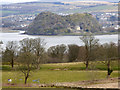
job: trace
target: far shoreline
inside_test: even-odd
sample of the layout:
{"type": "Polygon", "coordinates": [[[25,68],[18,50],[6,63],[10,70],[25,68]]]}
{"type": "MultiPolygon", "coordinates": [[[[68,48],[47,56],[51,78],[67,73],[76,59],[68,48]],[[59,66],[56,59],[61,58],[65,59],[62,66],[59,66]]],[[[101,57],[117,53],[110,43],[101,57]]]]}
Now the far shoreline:
{"type": "MultiPolygon", "coordinates": [[[[62,34],[56,35],[52,35],[38,34],[30,34],[24,33],[20,33],[20,31],[25,31],[23,30],[14,30],[7,28],[2,28],[0,32],[1,33],[18,33],[22,35],[36,36],[82,36],[86,34],[80,34],[76,33],[78,34],[72,33],[62,34]]],[[[112,32],[110,33],[91,33],[94,35],[118,35],[118,32],[112,32]]]]}
{"type": "MultiPolygon", "coordinates": [[[[82,36],[86,34],[67,34],[55,35],[47,35],[43,34],[45,35],[41,34],[20,34],[23,35],[36,36],[82,36]]],[[[94,36],[99,35],[118,35],[118,32],[114,32],[116,33],[92,33],[94,36]]]]}

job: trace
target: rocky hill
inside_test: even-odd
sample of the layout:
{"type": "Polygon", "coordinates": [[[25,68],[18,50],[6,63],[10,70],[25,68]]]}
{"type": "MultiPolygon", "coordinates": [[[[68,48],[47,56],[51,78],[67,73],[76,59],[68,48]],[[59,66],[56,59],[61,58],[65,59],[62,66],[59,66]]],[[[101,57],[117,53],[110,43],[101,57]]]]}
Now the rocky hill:
{"type": "Polygon", "coordinates": [[[95,18],[93,18],[91,14],[86,14],[88,13],[82,14],[73,14],[65,16],[58,15],[54,13],[48,12],[43,12],[39,14],[33,21],[29,26],[26,32],[27,34],[34,35],[61,35],[67,33],[77,33],[92,32],[92,33],[99,32],[102,30],[101,27],[95,18]]]}

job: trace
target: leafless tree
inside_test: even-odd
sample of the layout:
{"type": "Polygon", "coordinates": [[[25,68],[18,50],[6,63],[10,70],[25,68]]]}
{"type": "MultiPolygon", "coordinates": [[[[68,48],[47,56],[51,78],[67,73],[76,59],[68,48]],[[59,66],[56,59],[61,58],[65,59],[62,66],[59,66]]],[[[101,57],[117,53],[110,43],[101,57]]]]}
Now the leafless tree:
{"type": "Polygon", "coordinates": [[[34,62],[35,67],[38,69],[40,69],[40,65],[41,63],[45,63],[46,62],[45,57],[45,48],[46,42],[45,44],[44,39],[36,38],[36,40],[35,38],[33,42],[34,42],[33,48],[35,49],[33,51],[37,57],[35,61],[34,62]]]}
{"type": "Polygon", "coordinates": [[[20,53],[18,57],[19,66],[20,70],[24,73],[25,79],[25,85],[27,82],[27,80],[30,74],[30,72],[32,69],[33,68],[39,68],[39,66],[41,63],[41,59],[43,59],[43,57],[45,50],[44,46],[45,46],[44,40],[43,40],[39,38],[33,39],[26,38],[20,41],[20,53]]]}
{"type": "Polygon", "coordinates": [[[2,61],[2,53],[3,51],[2,46],[3,42],[1,40],[0,42],[0,64],[2,61]]]}
{"type": "Polygon", "coordinates": [[[68,45],[68,56],[69,62],[77,61],[78,56],[79,52],[79,46],[74,44],[70,45],[68,45]]]}
{"type": "Polygon", "coordinates": [[[37,57],[35,61],[34,60],[34,65],[37,69],[41,68],[39,67],[42,62],[44,58],[45,48],[44,48],[46,44],[43,39],[38,38],[32,39],[26,38],[21,41],[20,42],[21,48],[21,52],[29,52],[34,53],[37,57]]]}
{"type": "Polygon", "coordinates": [[[108,44],[109,43],[107,43],[103,45],[104,48],[104,52],[103,50],[104,55],[100,57],[103,57],[105,61],[105,63],[107,66],[107,77],[110,77],[111,74],[113,70],[112,71],[111,64],[112,59],[113,60],[117,60],[118,58],[118,48],[115,43],[112,42],[108,44]]]}
{"type": "Polygon", "coordinates": [[[8,41],[7,46],[6,44],[6,49],[3,53],[2,55],[2,59],[3,61],[7,61],[10,62],[10,63],[13,69],[14,65],[14,61],[16,58],[18,49],[18,45],[16,41],[8,41]]]}
{"type": "Polygon", "coordinates": [[[86,69],[87,70],[89,65],[89,61],[94,60],[95,60],[95,59],[94,55],[95,57],[94,52],[96,48],[97,45],[98,47],[98,41],[100,41],[93,36],[94,35],[88,34],[89,35],[85,35],[81,37],[80,36],[80,41],[81,39],[84,44],[85,48],[84,47],[85,51],[85,53],[84,51],[85,55],[83,59],[85,61],[86,69]]]}
{"type": "Polygon", "coordinates": [[[21,40],[20,43],[20,52],[33,52],[34,50],[34,39],[24,38],[26,39],[21,40]]]}
{"type": "Polygon", "coordinates": [[[62,62],[63,60],[64,55],[66,51],[66,46],[64,44],[60,44],[62,45],[53,46],[49,48],[47,52],[48,52],[48,56],[52,59],[56,60],[52,62],[62,62]]]}
{"type": "Polygon", "coordinates": [[[23,52],[21,53],[20,54],[18,58],[17,59],[18,64],[19,62],[18,66],[19,70],[21,70],[24,75],[25,79],[25,85],[27,83],[27,79],[28,79],[30,75],[30,71],[33,69],[33,65],[32,65],[35,59],[36,59],[36,55],[32,53],[28,52],[23,52]]]}

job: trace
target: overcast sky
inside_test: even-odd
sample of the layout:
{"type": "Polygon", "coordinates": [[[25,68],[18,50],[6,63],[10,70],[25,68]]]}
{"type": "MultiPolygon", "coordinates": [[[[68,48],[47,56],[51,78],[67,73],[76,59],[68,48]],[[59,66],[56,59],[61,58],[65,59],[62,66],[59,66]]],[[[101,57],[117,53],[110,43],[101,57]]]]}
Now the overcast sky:
{"type": "Polygon", "coordinates": [[[39,0],[0,0],[0,3],[5,2],[15,3],[24,2],[37,1],[39,0]]]}
{"type": "MultiPolygon", "coordinates": [[[[0,0],[0,3],[6,3],[6,2],[9,2],[9,3],[31,2],[31,1],[45,1],[45,0],[0,0]]],[[[115,2],[120,0],[102,0],[102,1],[112,1],[115,2]]],[[[60,0],[53,0],[53,1],[60,1],[60,0]]],[[[89,1],[89,0],[86,0],[86,1],[89,1]]],[[[98,0],[98,1],[101,1],[101,0],[98,0]]],[[[49,0],[46,0],[49,1],[49,0]]],[[[69,0],[66,0],[69,1],[69,0]]],[[[51,0],[50,0],[51,1],[51,0]]],[[[74,1],[74,0],[73,1],[74,1]]]]}

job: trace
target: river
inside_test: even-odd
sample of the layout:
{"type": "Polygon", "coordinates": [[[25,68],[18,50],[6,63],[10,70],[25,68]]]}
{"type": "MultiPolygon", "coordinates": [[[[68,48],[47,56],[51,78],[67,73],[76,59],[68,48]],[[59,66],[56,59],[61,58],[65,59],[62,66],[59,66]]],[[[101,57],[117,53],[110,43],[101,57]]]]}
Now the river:
{"type": "MultiPolygon", "coordinates": [[[[79,37],[81,36],[35,36],[29,35],[21,34],[18,32],[14,33],[0,33],[0,41],[3,41],[4,45],[3,43],[4,47],[5,45],[8,41],[19,41],[25,38],[36,38],[40,37],[42,40],[43,38],[46,43],[46,46],[44,47],[48,48],[55,45],[66,44],[64,45],[72,44],[76,44],[80,46],[83,45],[83,44],[79,37]]],[[[118,35],[117,34],[115,35],[96,35],[95,38],[99,39],[99,42],[100,44],[112,42],[117,43],[118,41],[118,35]]]]}

